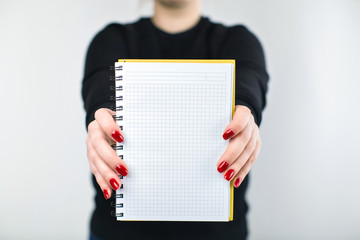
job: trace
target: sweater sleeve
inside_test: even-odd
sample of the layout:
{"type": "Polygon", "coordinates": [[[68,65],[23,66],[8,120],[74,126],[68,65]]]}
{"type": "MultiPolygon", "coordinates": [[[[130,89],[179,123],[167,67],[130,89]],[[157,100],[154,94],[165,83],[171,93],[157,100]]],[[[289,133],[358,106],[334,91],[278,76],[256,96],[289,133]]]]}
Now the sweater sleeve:
{"type": "Polygon", "coordinates": [[[126,50],[124,38],[123,36],[122,25],[116,24],[110,24],[98,33],[92,40],[88,49],[85,62],[85,67],[84,76],[82,82],[82,97],[86,114],[86,129],[90,122],[94,120],[94,113],[100,108],[110,108],[114,106],[114,102],[109,99],[115,93],[110,91],[110,86],[114,84],[110,80],[110,76],[112,73],[109,66],[113,66],[116,61],[120,58],[126,58],[126,50]]]}
{"type": "Polygon", "coordinates": [[[267,85],[269,78],[268,74],[266,70],[265,59],[264,53],[261,44],[255,35],[242,25],[238,25],[229,29],[227,36],[222,49],[222,58],[230,58],[236,60],[236,68],[235,105],[246,105],[251,111],[257,124],[260,125],[262,117],[262,111],[266,104],[266,99],[267,85]]]}

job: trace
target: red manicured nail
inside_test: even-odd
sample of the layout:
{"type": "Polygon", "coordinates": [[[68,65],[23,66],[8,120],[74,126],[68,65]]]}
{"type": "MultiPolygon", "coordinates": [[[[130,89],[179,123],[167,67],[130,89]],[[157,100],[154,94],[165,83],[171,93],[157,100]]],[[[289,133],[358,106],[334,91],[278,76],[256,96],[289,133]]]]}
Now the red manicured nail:
{"type": "Polygon", "coordinates": [[[230,138],[234,135],[234,131],[231,129],[227,130],[223,135],[223,139],[226,140],[230,138]]]}
{"type": "Polygon", "coordinates": [[[221,173],[225,171],[229,165],[230,164],[224,161],[222,162],[221,162],[217,169],[219,173],[221,173]]]}
{"type": "Polygon", "coordinates": [[[235,170],[232,169],[228,170],[224,176],[224,177],[228,182],[234,175],[234,171],[235,170]]]}
{"type": "Polygon", "coordinates": [[[110,198],[110,196],[107,189],[104,189],[103,192],[104,196],[106,200],[110,198]]]}
{"type": "Polygon", "coordinates": [[[119,187],[119,185],[117,181],[113,178],[111,179],[110,180],[110,184],[114,190],[117,190],[119,187]]]}
{"type": "Polygon", "coordinates": [[[124,138],[120,133],[120,132],[116,130],[112,132],[112,136],[117,142],[121,143],[124,139],[124,138]]]}
{"type": "Polygon", "coordinates": [[[237,189],[239,187],[241,182],[241,178],[237,178],[234,183],[234,185],[237,189]]]}
{"type": "Polygon", "coordinates": [[[125,176],[128,174],[128,170],[121,164],[120,164],[116,166],[116,169],[117,171],[120,175],[125,176]]]}

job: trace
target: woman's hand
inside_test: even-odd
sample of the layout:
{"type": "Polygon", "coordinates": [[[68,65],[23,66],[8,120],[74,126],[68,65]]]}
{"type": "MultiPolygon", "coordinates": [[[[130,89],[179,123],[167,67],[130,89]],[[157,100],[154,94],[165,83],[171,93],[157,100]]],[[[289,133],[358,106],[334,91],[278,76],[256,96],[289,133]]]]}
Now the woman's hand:
{"type": "Polygon", "coordinates": [[[238,188],[250,170],[257,158],[261,147],[261,141],[259,133],[259,129],[249,108],[239,105],[235,105],[235,112],[232,121],[225,129],[223,137],[226,140],[230,138],[230,142],[217,164],[217,168],[220,173],[223,173],[224,178],[229,181],[234,178],[233,185],[238,188]]]}
{"type": "Polygon", "coordinates": [[[90,168],[96,179],[96,180],[103,192],[105,199],[111,198],[111,188],[116,190],[120,187],[121,183],[117,173],[123,176],[127,176],[128,172],[127,167],[123,160],[118,156],[111,146],[115,141],[120,142],[124,140],[119,127],[114,120],[112,116],[114,112],[105,108],[101,108],[95,112],[95,120],[88,125],[88,134],[86,140],[87,148],[87,152],[90,168]]]}

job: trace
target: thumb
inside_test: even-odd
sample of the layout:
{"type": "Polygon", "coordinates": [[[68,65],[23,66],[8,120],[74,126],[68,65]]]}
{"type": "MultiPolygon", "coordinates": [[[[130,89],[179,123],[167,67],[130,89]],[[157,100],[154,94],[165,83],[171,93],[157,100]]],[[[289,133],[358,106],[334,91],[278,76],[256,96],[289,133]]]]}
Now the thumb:
{"type": "Polygon", "coordinates": [[[226,140],[235,136],[239,133],[245,128],[251,117],[251,112],[249,108],[245,106],[241,105],[236,105],[235,108],[235,112],[232,120],[225,129],[223,135],[223,139],[226,140]]]}

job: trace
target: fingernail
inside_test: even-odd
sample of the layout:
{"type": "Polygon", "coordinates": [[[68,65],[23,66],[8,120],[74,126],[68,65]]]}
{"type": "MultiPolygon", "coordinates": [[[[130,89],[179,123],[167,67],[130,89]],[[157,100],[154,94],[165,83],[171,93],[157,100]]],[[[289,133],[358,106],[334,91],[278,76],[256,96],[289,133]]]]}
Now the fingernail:
{"type": "Polygon", "coordinates": [[[228,182],[234,175],[234,171],[235,170],[231,169],[227,171],[224,177],[228,182]]]}
{"type": "Polygon", "coordinates": [[[223,139],[226,140],[230,138],[234,135],[234,131],[231,129],[227,130],[223,135],[223,139]]]}
{"type": "Polygon", "coordinates": [[[117,171],[120,175],[125,176],[128,174],[128,170],[121,164],[120,164],[116,166],[116,169],[117,171]]]}
{"type": "Polygon", "coordinates": [[[111,179],[110,180],[110,184],[114,190],[117,190],[119,187],[119,185],[117,181],[113,178],[111,179]]]}
{"type": "Polygon", "coordinates": [[[226,161],[222,161],[224,162],[221,162],[217,169],[219,173],[220,173],[224,172],[229,165],[226,161]]]}
{"type": "Polygon", "coordinates": [[[239,187],[241,182],[241,178],[237,178],[234,183],[234,185],[237,189],[239,187]]]}
{"type": "Polygon", "coordinates": [[[103,192],[104,196],[106,200],[110,198],[110,196],[107,189],[104,189],[103,192]]]}
{"type": "Polygon", "coordinates": [[[116,130],[112,132],[112,136],[117,142],[121,143],[124,139],[124,138],[120,133],[120,132],[116,130]]]}

